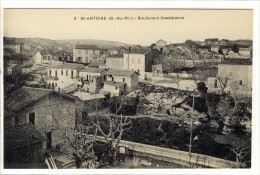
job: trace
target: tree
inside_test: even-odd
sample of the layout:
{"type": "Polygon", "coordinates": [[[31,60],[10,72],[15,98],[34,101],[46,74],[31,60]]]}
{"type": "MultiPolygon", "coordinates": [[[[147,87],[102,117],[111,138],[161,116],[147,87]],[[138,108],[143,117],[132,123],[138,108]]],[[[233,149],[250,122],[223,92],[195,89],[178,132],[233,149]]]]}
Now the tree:
{"type": "Polygon", "coordinates": [[[231,50],[236,53],[240,52],[239,51],[239,48],[237,44],[233,44],[231,47],[231,50]]]}
{"type": "Polygon", "coordinates": [[[247,164],[251,162],[250,159],[251,159],[250,155],[251,151],[250,147],[251,148],[250,144],[249,144],[245,142],[244,142],[241,144],[233,143],[232,146],[231,151],[235,154],[236,162],[238,163],[239,167],[241,167],[245,168],[247,165],[247,164]]]}
{"type": "Polygon", "coordinates": [[[92,122],[93,125],[97,128],[100,135],[104,137],[105,140],[108,147],[108,153],[104,156],[109,159],[108,160],[110,165],[116,165],[117,155],[117,154],[119,150],[119,145],[122,138],[122,135],[124,131],[131,128],[131,121],[129,117],[118,116],[114,115],[111,115],[107,116],[102,116],[108,120],[108,121],[109,122],[102,126],[100,120],[100,116],[96,116],[92,122]],[[108,123],[108,128],[106,129],[105,125],[107,125],[108,123]]]}

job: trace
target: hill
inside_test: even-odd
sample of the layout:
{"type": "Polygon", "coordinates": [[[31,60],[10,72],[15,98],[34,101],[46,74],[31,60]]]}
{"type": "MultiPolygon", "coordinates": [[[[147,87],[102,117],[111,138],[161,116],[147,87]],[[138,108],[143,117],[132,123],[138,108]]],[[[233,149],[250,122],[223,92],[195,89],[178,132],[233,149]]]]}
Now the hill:
{"type": "Polygon", "coordinates": [[[11,44],[20,43],[32,45],[37,46],[45,47],[52,51],[56,50],[60,47],[69,52],[72,52],[73,50],[74,44],[77,43],[89,45],[97,45],[101,48],[105,48],[110,49],[116,47],[122,46],[127,47],[132,45],[124,43],[113,41],[100,40],[92,39],[84,39],[76,40],[78,39],[64,40],[54,40],[43,38],[37,38],[39,37],[33,38],[16,38],[4,37],[4,44],[11,44]]]}

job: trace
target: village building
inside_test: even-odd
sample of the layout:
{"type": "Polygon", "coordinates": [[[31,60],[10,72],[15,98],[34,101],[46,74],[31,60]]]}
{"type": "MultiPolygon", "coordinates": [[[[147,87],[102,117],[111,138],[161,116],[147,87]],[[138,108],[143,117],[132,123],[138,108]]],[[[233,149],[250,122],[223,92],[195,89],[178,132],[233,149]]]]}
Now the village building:
{"type": "Polygon", "coordinates": [[[128,49],[124,48],[126,47],[120,46],[122,47],[118,47],[117,50],[117,54],[123,54],[128,52],[128,49]]]}
{"type": "Polygon", "coordinates": [[[109,55],[106,60],[106,68],[122,70],[135,71],[141,76],[139,76],[140,80],[146,80],[152,76],[152,65],[155,64],[155,60],[159,58],[160,56],[160,51],[156,49],[144,48],[136,48],[138,49],[133,49],[126,53],[122,54],[109,55]]]}
{"type": "Polygon", "coordinates": [[[4,45],[4,49],[10,49],[15,50],[13,51],[17,54],[20,54],[22,52],[23,44],[22,43],[20,44],[16,44],[4,45]]]}
{"type": "Polygon", "coordinates": [[[46,137],[40,132],[37,129],[32,123],[25,123],[27,124],[16,125],[18,126],[6,127],[4,129],[4,168],[25,168],[30,167],[34,164],[44,163],[44,154],[43,150],[44,142],[46,141],[46,137]],[[19,162],[18,164],[16,163],[19,162]]]}
{"type": "Polygon", "coordinates": [[[78,82],[79,87],[80,87],[87,92],[90,92],[95,93],[100,90],[103,86],[103,82],[105,81],[106,77],[105,73],[107,72],[107,69],[100,68],[86,67],[82,69],[81,69],[79,73],[79,77],[78,82]]]}
{"type": "Polygon", "coordinates": [[[131,91],[135,90],[138,86],[138,78],[139,74],[137,72],[133,71],[121,70],[110,69],[105,73],[106,75],[106,80],[104,83],[103,91],[106,91],[111,93],[111,96],[119,96],[125,93],[131,92],[131,91]]]}
{"type": "Polygon", "coordinates": [[[79,71],[83,69],[85,66],[81,64],[73,63],[65,63],[61,65],[55,65],[46,69],[47,71],[47,83],[52,89],[61,90],[68,86],[74,85],[76,86],[78,82],[79,76],[79,71]]]}
{"type": "Polygon", "coordinates": [[[124,55],[122,54],[114,54],[112,55],[108,55],[108,57],[106,59],[106,66],[107,70],[108,68],[115,69],[119,69],[119,70],[124,68],[124,55]]]}
{"type": "Polygon", "coordinates": [[[34,58],[34,62],[38,64],[45,63],[52,63],[53,60],[56,60],[56,56],[48,50],[46,49],[44,50],[39,50],[35,53],[34,58]]]}
{"type": "Polygon", "coordinates": [[[239,48],[239,54],[244,56],[246,58],[251,58],[252,53],[252,49],[250,48],[239,48]]]}
{"type": "Polygon", "coordinates": [[[54,54],[56,55],[58,61],[63,61],[64,62],[69,61],[73,61],[72,56],[71,54],[63,50],[60,50],[54,54]]]}
{"type": "Polygon", "coordinates": [[[251,92],[252,90],[252,61],[247,59],[228,59],[230,60],[226,60],[218,64],[218,77],[220,77],[224,82],[227,78],[227,88],[224,90],[232,93],[232,89],[231,86],[236,87],[238,87],[237,92],[241,93],[244,92],[251,92]]]}
{"type": "Polygon", "coordinates": [[[211,51],[217,53],[218,53],[220,47],[218,46],[211,46],[211,51]]]}
{"type": "Polygon", "coordinates": [[[76,62],[85,63],[89,63],[93,61],[95,61],[93,62],[99,61],[100,50],[98,46],[96,45],[84,45],[76,44],[74,45],[73,54],[73,61],[76,62]]]}
{"type": "Polygon", "coordinates": [[[118,54],[117,48],[113,48],[108,50],[108,55],[113,55],[118,54]]]}
{"type": "Polygon", "coordinates": [[[162,52],[163,52],[163,48],[167,45],[167,42],[161,39],[159,40],[155,43],[158,50],[162,52]]]}
{"type": "Polygon", "coordinates": [[[73,139],[74,130],[76,117],[75,116],[75,110],[76,108],[75,101],[79,99],[69,95],[67,95],[48,89],[26,87],[21,87],[21,88],[11,93],[9,96],[5,98],[4,105],[5,106],[4,113],[4,123],[5,127],[11,127],[23,125],[30,123],[47,139],[42,148],[50,149],[58,145],[63,144],[69,139],[73,139]]]}

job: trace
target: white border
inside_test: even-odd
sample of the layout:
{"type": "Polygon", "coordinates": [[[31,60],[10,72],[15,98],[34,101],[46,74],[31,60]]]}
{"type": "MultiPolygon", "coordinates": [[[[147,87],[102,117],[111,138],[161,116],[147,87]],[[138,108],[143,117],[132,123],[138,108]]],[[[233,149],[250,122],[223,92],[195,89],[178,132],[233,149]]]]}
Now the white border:
{"type": "MultiPolygon", "coordinates": [[[[67,169],[65,170],[61,169],[55,170],[28,170],[24,169],[20,170],[11,170],[3,169],[3,157],[1,156],[0,163],[0,172],[3,174],[215,174],[256,175],[260,174],[259,147],[260,149],[259,140],[260,131],[259,129],[260,125],[259,119],[260,115],[259,108],[259,92],[260,88],[259,83],[259,77],[260,73],[259,68],[259,27],[259,12],[260,2],[256,1],[181,1],[139,1],[93,1],[71,0],[64,1],[60,0],[54,1],[33,0],[29,1],[15,0],[17,1],[9,0],[3,0],[1,6],[1,31],[3,30],[3,8],[100,8],[144,8],[158,8],[167,9],[171,8],[178,9],[254,9],[254,22],[253,47],[254,51],[253,60],[253,120],[252,143],[253,141],[252,150],[253,153],[252,158],[252,167],[249,169],[108,169],[100,169],[94,170],[90,169],[82,170],[67,169]]],[[[1,74],[1,81],[0,85],[1,89],[1,95],[3,92],[3,80],[1,74]]],[[[3,131],[3,127],[1,127],[1,143],[3,143],[3,139],[2,135],[3,131]]],[[[3,43],[3,33],[1,32],[1,46],[3,43]]],[[[0,63],[2,73],[3,71],[2,67],[3,63],[1,58],[0,63]]],[[[3,106],[1,105],[1,116],[3,116],[3,106]]],[[[3,117],[1,117],[1,126],[3,126],[3,117]]],[[[3,155],[3,147],[2,146],[0,154],[3,155]]],[[[0,103],[3,104],[3,99],[2,97],[0,103]]],[[[2,47],[1,49],[1,56],[3,52],[2,47]]]]}

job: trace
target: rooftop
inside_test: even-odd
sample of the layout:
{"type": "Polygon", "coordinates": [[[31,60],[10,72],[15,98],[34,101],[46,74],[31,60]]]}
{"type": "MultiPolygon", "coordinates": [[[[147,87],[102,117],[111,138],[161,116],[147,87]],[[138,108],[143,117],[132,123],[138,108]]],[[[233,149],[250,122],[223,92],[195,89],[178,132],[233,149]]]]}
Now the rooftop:
{"type": "Polygon", "coordinates": [[[45,49],[46,50],[39,50],[40,54],[43,55],[52,54],[50,51],[45,49]]]}
{"type": "Polygon", "coordinates": [[[86,72],[97,73],[101,73],[103,71],[107,69],[101,68],[88,67],[84,67],[84,68],[79,71],[82,72],[86,72]]]}
{"type": "Polygon", "coordinates": [[[107,59],[108,58],[123,58],[123,54],[116,54],[112,55],[108,55],[107,59]]]}
{"type": "Polygon", "coordinates": [[[33,124],[29,123],[25,124],[17,126],[5,128],[4,133],[4,142],[5,148],[10,149],[15,149],[29,145],[39,143],[45,141],[46,139],[36,128],[33,124]]]}
{"type": "Polygon", "coordinates": [[[86,49],[95,50],[99,50],[99,47],[96,45],[75,45],[75,47],[73,48],[78,49],[86,49]]]}
{"type": "Polygon", "coordinates": [[[148,47],[141,47],[143,48],[139,48],[135,49],[136,48],[130,49],[130,52],[128,53],[133,54],[145,54],[150,51],[150,48],[148,47]]]}
{"type": "Polygon", "coordinates": [[[84,101],[87,101],[97,99],[104,99],[105,97],[104,95],[100,94],[92,94],[84,92],[78,91],[73,94],[72,95],[77,97],[84,101]]]}
{"type": "Polygon", "coordinates": [[[61,65],[55,65],[50,67],[50,69],[63,69],[76,70],[80,70],[84,68],[85,68],[85,66],[81,64],[73,63],[65,63],[61,65]]]}
{"type": "Polygon", "coordinates": [[[232,59],[226,59],[218,64],[222,64],[235,65],[252,65],[252,60],[250,59],[246,59],[236,58],[238,59],[234,58],[230,58],[232,59]]]}
{"type": "Polygon", "coordinates": [[[63,97],[75,100],[75,98],[71,97],[71,96],[53,91],[51,89],[37,88],[27,87],[23,86],[15,91],[8,97],[5,99],[4,100],[5,105],[4,105],[6,109],[14,111],[18,111],[37,101],[42,98],[45,97],[50,94],[55,94],[60,96],[63,97]]]}
{"type": "Polygon", "coordinates": [[[122,70],[110,69],[104,74],[109,75],[125,76],[130,77],[131,76],[135,73],[138,74],[138,73],[134,71],[122,70]]]}

